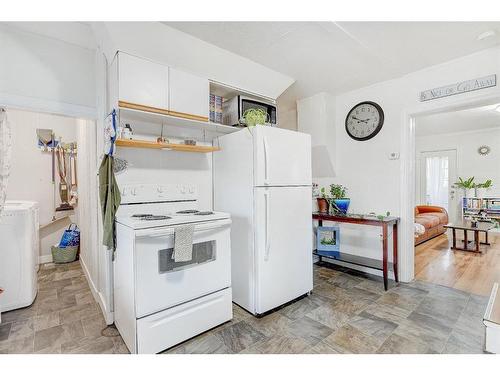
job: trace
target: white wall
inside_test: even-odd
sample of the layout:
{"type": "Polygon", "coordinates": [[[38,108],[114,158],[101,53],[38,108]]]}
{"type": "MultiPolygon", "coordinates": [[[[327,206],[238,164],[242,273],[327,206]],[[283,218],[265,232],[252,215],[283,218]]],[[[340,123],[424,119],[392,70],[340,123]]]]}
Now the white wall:
{"type": "Polygon", "coordinates": [[[293,83],[294,79],[233,53],[201,40],[159,22],[94,22],[92,25],[98,42],[110,62],[117,50],[126,52],[174,67],[195,73],[206,78],[248,91],[275,99],[293,83]]]}
{"type": "Polygon", "coordinates": [[[299,100],[297,102],[298,131],[311,134],[312,156],[313,181],[321,185],[325,185],[329,183],[329,178],[335,177],[336,153],[335,141],[336,139],[335,114],[335,98],[331,95],[327,93],[320,93],[313,96],[299,100]]]}
{"type": "MultiPolygon", "coordinates": [[[[67,117],[8,109],[8,115],[12,129],[13,145],[11,174],[9,180],[7,191],[7,200],[26,200],[37,201],[40,207],[39,220],[41,225],[50,223],[54,212],[53,195],[53,189],[51,179],[51,169],[52,161],[50,152],[44,152],[37,148],[36,128],[53,129],[57,137],[61,136],[64,142],[77,141],[77,120],[67,117]]],[[[74,214],[70,217],[56,222],[40,230],[40,255],[43,261],[51,261],[51,253],[50,246],[59,242],[63,231],[72,221],[76,223],[76,218],[74,214]]],[[[60,205],[60,199],[57,191],[56,196],[56,205],[60,205]]],[[[58,181],[58,175],[55,180],[58,181]]]]}
{"type": "MultiPolygon", "coordinates": [[[[115,156],[125,159],[129,164],[127,170],[116,175],[118,185],[137,183],[166,184],[188,184],[197,186],[199,195],[198,202],[199,208],[203,210],[213,210],[212,153],[197,153],[150,149],[117,148],[115,156]]],[[[186,138],[195,138],[199,144],[212,145],[212,142],[202,142],[203,136],[201,131],[190,129],[181,129],[177,127],[170,127],[164,126],[164,133],[170,141],[177,142],[186,138]]],[[[135,138],[153,140],[160,135],[161,125],[131,122],[135,138]]]]}
{"type": "MultiPolygon", "coordinates": [[[[328,180],[348,186],[351,200],[351,212],[371,212],[384,213],[389,210],[393,215],[401,215],[400,192],[407,186],[401,186],[402,160],[389,160],[388,156],[389,152],[400,152],[403,158],[409,150],[402,149],[402,128],[405,123],[407,114],[422,111],[431,111],[444,106],[458,104],[466,100],[476,99],[486,94],[496,93],[500,95],[500,86],[421,103],[419,99],[420,91],[452,83],[496,73],[500,74],[500,51],[498,47],[480,52],[395,79],[336,96],[335,117],[336,136],[335,141],[336,161],[335,165],[336,177],[328,180]],[[360,142],[352,140],[346,133],[344,127],[345,117],[351,108],[358,103],[367,100],[374,101],[381,105],[385,113],[385,123],[380,133],[374,138],[368,141],[360,142]]],[[[381,259],[379,231],[364,227],[342,233],[342,243],[345,251],[381,259]]],[[[410,220],[403,217],[402,220],[410,220]]]]}
{"type": "Polygon", "coordinates": [[[77,219],[80,230],[80,261],[84,270],[89,277],[89,283],[93,292],[96,293],[96,298],[99,302],[100,298],[97,294],[99,283],[99,264],[101,248],[97,244],[102,242],[98,235],[98,218],[101,214],[98,205],[98,189],[96,165],[98,158],[96,150],[96,126],[95,121],[83,120],[76,120],[76,127],[78,147],[78,163],[77,167],[78,191],[78,200],[77,219]]]}
{"type": "MultiPolygon", "coordinates": [[[[416,137],[416,143],[417,171],[416,176],[417,180],[416,187],[416,201],[419,203],[425,203],[420,201],[421,196],[420,187],[420,153],[426,151],[436,151],[452,149],[457,149],[457,176],[464,178],[474,176],[476,182],[483,182],[490,178],[493,182],[493,186],[487,193],[488,196],[500,196],[500,129],[482,129],[482,130],[453,133],[428,135],[424,135],[416,137]],[[478,148],[483,145],[488,145],[492,148],[490,154],[483,156],[477,152],[478,148]]],[[[457,190],[457,197],[462,197],[462,192],[457,190]]],[[[418,127],[418,118],[415,125],[418,127]]]]}
{"type": "Polygon", "coordinates": [[[278,102],[278,127],[291,130],[298,131],[297,126],[298,122],[297,121],[297,110],[293,108],[291,109],[281,110],[278,102]]]}
{"type": "MultiPolygon", "coordinates": [[[[95,60],[95,50],[83,47],[47,36],[30,32],[34,28],[20,27],[15,23],[0,23],[0,44],[1,48],[0,71],[0,105],[54,113],[92,118],[96,117],[95,60]]],[[[75,31],[67,24],[57,27],[58,33],[75,31]]],[[[92,31],[87,27],[90,36],[92,31]]],[[[45,28],[51,27],[49,22],[45,28]]]]}

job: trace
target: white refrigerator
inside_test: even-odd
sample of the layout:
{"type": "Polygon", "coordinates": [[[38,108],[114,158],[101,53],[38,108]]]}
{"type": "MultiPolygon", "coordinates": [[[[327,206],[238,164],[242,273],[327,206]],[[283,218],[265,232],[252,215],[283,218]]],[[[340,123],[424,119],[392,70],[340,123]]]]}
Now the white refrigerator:
{"type": "Polygon", "coordinates": [[[277,128],[262,126],[256,126],[220,137],[213,142],[222,149],[213,154],[214,188],[214,210],[230,212],[232,219],[231,242],[233,301],[254,315],[260,315],[310,292],[313,287],[312,267],[311,172],[311,135],[277,128]]]}

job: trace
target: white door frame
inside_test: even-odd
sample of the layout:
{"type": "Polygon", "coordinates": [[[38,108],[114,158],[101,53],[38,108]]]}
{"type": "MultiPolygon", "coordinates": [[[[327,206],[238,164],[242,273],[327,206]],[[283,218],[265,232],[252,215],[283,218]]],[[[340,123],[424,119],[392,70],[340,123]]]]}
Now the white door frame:
{"type": "Polygon", "coordinates": [[[430,103],[429,107],[424,109],[422,103],[418,106],[403,111],[401,121],[402,125],[401,140],[401,167],[400,181],[401,191],[400,196],[401,218],[400,225],[399,260],[400,280],[403,282],[411,282],[414,278],[414,260],[415,256],[414,241],[414,216],[416,167],[415,138],[416,117],[433,114],[476,107],[500,102],[500,95],[497,91],[493,93],[461,98],[457,97],[449,100],[443,99],[436,99],[430,103]]]}

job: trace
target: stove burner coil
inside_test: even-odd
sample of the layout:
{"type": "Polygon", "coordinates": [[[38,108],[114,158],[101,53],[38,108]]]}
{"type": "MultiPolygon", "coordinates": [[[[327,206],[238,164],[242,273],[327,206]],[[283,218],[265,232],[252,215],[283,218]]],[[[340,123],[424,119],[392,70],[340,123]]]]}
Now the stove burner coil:
{"type": "Polygon", "coordinates": [[[193,214],[196,215],[204,216],[208,215],[212,215],[215,213],[211,211],[200,211],[193,214]]]}
{"type": "Polygon", "coordinates": [[[164,220],[171,219],[171,217],[163,215],[146,215],[148,216],[144,216],[139,220],[149,221],[164,220]]]}
{"type": "Polygon", "coordinates": [[[196,214],[200,212],[199,210],[189,209],[185,210],[177,211],[176,214],[196,214]]]}

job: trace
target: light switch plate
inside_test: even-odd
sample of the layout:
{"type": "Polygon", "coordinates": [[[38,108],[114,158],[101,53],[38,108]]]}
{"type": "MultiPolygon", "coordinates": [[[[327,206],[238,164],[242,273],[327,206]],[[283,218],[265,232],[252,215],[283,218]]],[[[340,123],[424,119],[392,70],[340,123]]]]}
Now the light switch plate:
{"type": "Polygon", "coordinates": [[[398,152],[392,152],[390,153],[389,154],[389,160],[398,160],[400,157],[400,153],[398,152]]]}

